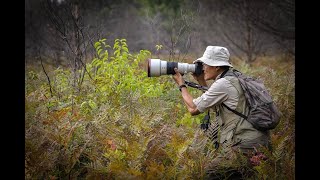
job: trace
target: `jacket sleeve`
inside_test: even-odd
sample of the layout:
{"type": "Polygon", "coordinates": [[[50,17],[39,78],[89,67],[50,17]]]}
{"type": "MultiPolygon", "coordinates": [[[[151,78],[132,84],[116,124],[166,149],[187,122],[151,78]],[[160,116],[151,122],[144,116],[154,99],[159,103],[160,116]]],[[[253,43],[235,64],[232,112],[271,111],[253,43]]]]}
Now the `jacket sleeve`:
{"type": "Polygon", "coordinates": [[[227,80],[223,78],[221,78],[214,82],[208,90],[199,97],[193,100],[194,104],[198,107],[197,108],[200,112],[204,112],[205,110],[209,108],[213,108],[214,111],[216,111],[216,106],[221,104],[224,101],[228,99],[228,92],[227,87],[230,82],[227,80]]]}

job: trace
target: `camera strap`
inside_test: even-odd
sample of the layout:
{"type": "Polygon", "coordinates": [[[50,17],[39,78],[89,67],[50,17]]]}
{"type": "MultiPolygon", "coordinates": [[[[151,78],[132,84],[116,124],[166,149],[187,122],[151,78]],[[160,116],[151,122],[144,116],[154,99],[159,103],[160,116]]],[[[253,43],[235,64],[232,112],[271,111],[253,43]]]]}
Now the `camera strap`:
{"type": "Polygon", "coordinates": [[[210,110],[208,110],[207,114],[205,116],[202,120],[202,122],[200,126],[202,130],[206,131],[208,128],[210,124],[210,110]]]}
{"type": "Polygon", "coordinates": [[[190,82],[185,80],[185,84],[188,86],[201,90],[206,91],[208,90],[208,87],[204,86],[201,85],[196,83],[190,82]]]}

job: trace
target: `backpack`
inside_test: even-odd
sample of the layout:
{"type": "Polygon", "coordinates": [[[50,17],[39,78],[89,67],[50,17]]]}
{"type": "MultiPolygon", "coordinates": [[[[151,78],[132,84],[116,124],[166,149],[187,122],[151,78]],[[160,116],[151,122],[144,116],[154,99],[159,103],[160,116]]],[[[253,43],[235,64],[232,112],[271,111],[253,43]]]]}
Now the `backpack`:
{"type": "Polygon", "coordinates": [[[233,69],[231,70],[227,70],[222,74],[220,78],[227,76],[235,76],[237,77],[242,88],[245,96],[245,98],[249,107],[249,113],[247,116],[230,108],[223,103],[221,104],[226,108],[236,114],[242,117],[251,123],[253,127],[259,130],[264,131],[274,129],[279,123],[281,114],[271,97],[263,83],[263,82],[258,79],[247,76],[243,74],[237,70],[233,69]]]}

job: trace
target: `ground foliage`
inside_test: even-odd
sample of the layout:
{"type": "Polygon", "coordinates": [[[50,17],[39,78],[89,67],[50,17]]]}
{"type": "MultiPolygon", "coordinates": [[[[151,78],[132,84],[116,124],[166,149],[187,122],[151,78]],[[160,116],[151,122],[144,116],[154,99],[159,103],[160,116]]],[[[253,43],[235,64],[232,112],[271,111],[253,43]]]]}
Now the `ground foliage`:
{"type": "MultiPolygon", "coordinates": [[[[105,38],[95,43],[97,56],[86,65],[86,71],[82,82],[76,82],[73,75],[75,70],[67,67],[51,68],[45,66],[50,82],[42,69],[34,65],[26,65],[25,86],[25,179],[204,179],[205,167],[215,155],[215,150],[199,127],[203,115],[192,117],[185,108],[178,89],[170,76],[162,76],[158,78],[148,78],[145,66],[145,60],[153,55],[147,50],[142,50],[134,55],[130,53],[125,39],[116,39],[112,48],[105,38]]],[[[284,56],[277,57],[261,57],[256,64],[248,65],[236,59],[231,60],[237,69],[245,73],[262,79],[282,112],[281,122],[272,132],[272,151],[261,149],[267,158],[257,155],[250,160],[256,165],[251,167],[244,158],[239,157],[235,164],[246,165],[238,169],[244,176],[254,174],[253,178],[264,179],[294,179],[295,165],[295,99],[294,64],[284,56]]],[[[188,88],[194,96],[201,94],[199,90],[188,88]]]]}

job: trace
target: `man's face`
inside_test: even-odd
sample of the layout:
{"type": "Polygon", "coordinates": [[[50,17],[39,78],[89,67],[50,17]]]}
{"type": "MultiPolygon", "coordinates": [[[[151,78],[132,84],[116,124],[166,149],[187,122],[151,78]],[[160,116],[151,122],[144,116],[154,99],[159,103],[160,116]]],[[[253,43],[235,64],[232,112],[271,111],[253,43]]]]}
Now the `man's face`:
{"type": "Polygon", "coordinates": [[[204,79],[207,80],[214,80],[218,75],[218,68],[214,66],[210,66],[206,64],[203,64],[204,75],[204,79]]]}

